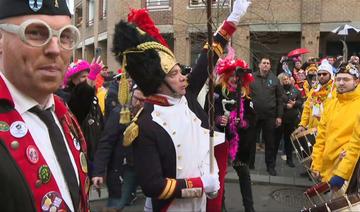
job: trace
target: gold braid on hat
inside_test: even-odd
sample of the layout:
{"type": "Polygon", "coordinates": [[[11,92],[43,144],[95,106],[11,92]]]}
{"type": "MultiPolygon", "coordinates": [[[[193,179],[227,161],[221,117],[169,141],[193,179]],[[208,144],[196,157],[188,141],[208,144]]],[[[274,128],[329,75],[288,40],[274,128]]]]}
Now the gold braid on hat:
{"type": "Polygon", "coordinates": [[[160,62],[162,70],[167,75],[170,71],[177,63],[174,55],[170,49],[159,43],[154,41],[148,41],[150,42],[145,42],[136,46],[136,48],[129,49],[119,54],[123,55],[122,67],[123,73],[121,77],[118,94],[118,99],[121,106],[120,117],[120,124],[128,124],[130,121],[130,114],[129,105],[130,103],[129,86],[126,74],[127,56],[129,54],[143,53],[148,50],[155,50],[158,54],[160,58],[160,62]]]}

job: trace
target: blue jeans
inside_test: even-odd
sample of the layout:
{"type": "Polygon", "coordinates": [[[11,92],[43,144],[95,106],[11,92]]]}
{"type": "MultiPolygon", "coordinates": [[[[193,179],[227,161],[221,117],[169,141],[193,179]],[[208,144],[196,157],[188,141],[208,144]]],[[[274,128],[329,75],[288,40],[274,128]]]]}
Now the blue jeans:
{"type": "Polygon", "coordinates": [[[135,172],[133,167],[129,166],[125,166],[124,168],[123,175],[123,179],[121,191],[121,198],[117,198],[111,197],[108,198],[107,207],[111,208],[122,209],[126,206],[125,205],[129,203],[131,199],[131,194],[136,192],[137,185],[135,172]]]}

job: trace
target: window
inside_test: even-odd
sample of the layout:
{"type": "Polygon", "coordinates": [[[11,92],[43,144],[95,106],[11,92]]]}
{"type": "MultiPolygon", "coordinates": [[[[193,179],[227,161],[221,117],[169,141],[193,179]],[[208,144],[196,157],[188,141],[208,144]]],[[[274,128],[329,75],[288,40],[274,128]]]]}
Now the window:
{"type": "Polygon", "coordinates": [[[94,21],[95,5],[95,0],[88,0],[88,23],[89,27],[91,25],[93,25],[94,21]]]}
{"type": "Polygon", "coordinates": [[[100,3],[99,14],[100,12],[100,19],[106,18],[107,14],[107,0],[102,0],[100,3]]]}
{"type": "MultiPolygon", "coordinates": [[[[191,6],[205,6],[205,5],[207,1],[208,0],[189,0],[190,7],[191,6]]],[[[230,0],[212,0],[212,4],[215,5],[217,5],[219,2],[220,7],[223,6],[228,5],[230,0]]]]}
{"type": "Polygon", "coordinates": [[[165,9],[169,8],[170,4],[169,6],[169,0],[146,0],[146,7],[150,9],[165,9]]]}
{"type": "Polygon", "coordinates": [[[81,5],[75,9],[75,23],[76,27],[80,28],[82,24],[82,9],[81,5]]]}

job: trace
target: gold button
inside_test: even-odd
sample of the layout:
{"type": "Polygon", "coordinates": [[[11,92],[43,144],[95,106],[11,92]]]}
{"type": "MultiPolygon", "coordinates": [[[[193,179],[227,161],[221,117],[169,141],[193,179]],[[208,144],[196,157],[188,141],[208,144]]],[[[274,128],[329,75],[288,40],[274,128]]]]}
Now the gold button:
{"type": "Polygon", "coordinates": [[[156,114],[155,112],[156,116],[160,116],[160,112],[156,112],[156,114]]]}
{"type": "Polygon", "coordinates": [[[182,156],[178,156],[178,160],[181,160],[182,158],[182,156]]]}
{"type": "Polygon", "coordinates": [[[18,141],[12,141],[10,145],[12,149],[17,150],[18,149],[20,145],[18,141]]]}
{"type": "Polygon", "coordinates": [[[178,170],[182,170],[182,167],[178,166],[180,167],[177,167],[178,170]]]}

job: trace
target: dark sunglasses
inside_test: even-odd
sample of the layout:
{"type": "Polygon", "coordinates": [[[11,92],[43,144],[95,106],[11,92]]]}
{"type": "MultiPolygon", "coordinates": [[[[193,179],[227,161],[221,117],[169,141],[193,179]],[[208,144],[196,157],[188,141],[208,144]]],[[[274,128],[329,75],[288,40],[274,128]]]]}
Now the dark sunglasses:
{"type": "Polygon", "coordinates": [[[318,76],[326,76],[330,73],[317,73],[318,76]]]}

